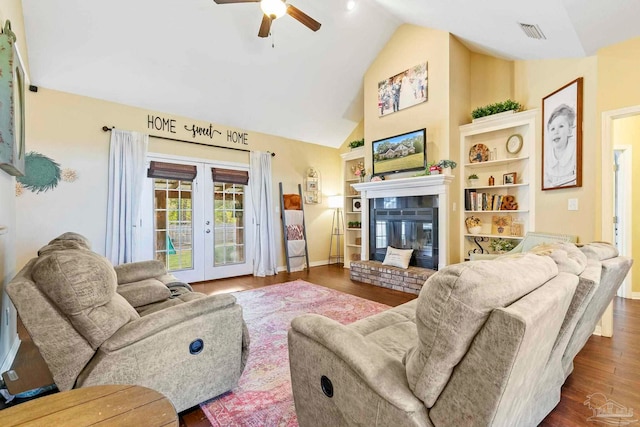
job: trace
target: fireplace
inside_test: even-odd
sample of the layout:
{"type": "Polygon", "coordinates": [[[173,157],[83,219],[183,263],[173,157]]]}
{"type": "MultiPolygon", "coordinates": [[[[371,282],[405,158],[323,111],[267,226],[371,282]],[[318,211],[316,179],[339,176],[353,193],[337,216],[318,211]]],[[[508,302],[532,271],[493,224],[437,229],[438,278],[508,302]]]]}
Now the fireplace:
{"type": "Polygon", "coordinates": [[[438,269],[439,260],[438,240],[438,195],[420,195],[419,196],[387,197],[371,199],[369,205],[369,259],[383,261],[386,254],[387,246],[404,249],[413,249],[410,265],[432,269],[438,269]]]}
{"type": "MultiPolygon", "coordinates": [[[[366,203],[361,213],[362,233],[361,261],[371,260],[371,247],[370,243],[374,238],[368,234],[371,230],[370,221],[371,206],[377,199],[409,197],[416,196],[432,196],[430,205],[419,208],[420,212],[416,212],[416,221],[418,214],[429,217],[428,209],[431,209],[431,242],[420,247],[427,247],[423,255],[432,256],[433,269],[441,269],[448,264],[449,218],[451,208],[449,200],[449,186],[455,177],[448,175],[430,175],[416,177],[392,179],[374,182],[367,182],[352,184],[353,189],[359,191],[362,198],[366,203]]],[[[421,236],[416,235],[419,244],[429,231],[430,226],[417,222],[415,227],[420,229],[421,236]]],[[[415,203],[407,201],[407,210],[418,210],[408,203],[415,203]]]]}

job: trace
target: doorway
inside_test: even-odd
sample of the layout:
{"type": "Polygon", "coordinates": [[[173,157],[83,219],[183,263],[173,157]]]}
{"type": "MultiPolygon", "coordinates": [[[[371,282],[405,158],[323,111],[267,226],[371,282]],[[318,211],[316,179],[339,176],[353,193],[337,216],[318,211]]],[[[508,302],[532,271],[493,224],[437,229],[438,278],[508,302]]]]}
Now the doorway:
{"type": "Polygon", "coordinates": [[[245,164],[210,162],[182,157],[154,154],[147,157],[148,164],[154,170],[162,170],[161,174],[152,172],[145,182],[143,197],[142,215],[143,259],[157,259],[164,263],[168,271],[180,280],[190,283],[249,274],[253,271],[253,261],[250,257],[252,245],[251,225],[253,221],[251,200],[246,183],[233,182],[236,176],[248,176],[249,165],[245,164]],[[230,174],[220,174],[215,171],[230,171],[230,174]]]}
{"type": "MultiPolygon", "coordinates": [[[[614,164],[614,191],[613,189],[614,203],[613,241],[620,254],[631,257],[633,253],[632,248],[632,232],[633,228],[632,215],[632,150],[632,145],[615,145],[613,154],[614,164]]],[[[620,287],[617,292],[617,296],[625,298],[632,298],[632,271],[627,276],[620,287]]],[[[614,141],[616,140],[615,125],[614,123],[614,141]]]]}
{"type": "MultiPolygon", "coordinates": [[[[614,242],[614,227],[612,227],[612,221],[614,217],[614,209],[615,205],[614,198],[614,149],[617,139],[614,133],[614,125],[616,121],[627,118],[640,116],[640,105],[616,110],[606,111],[602,113],[602,129],[601,138],[602,142],[601,163],[602,198],[601,203],[601,239],[605,241],[614,242]]],[[[613,332],[613,311],[611,303],[603,315],[601,322],[601,335],[611,337],[613,332]]],[[[632,288],[630,291],[631,282],[626,284],[626,289],[633,295],[632,288]]],[[[627,234],[632,232],[627,228],[627,234]]]]}

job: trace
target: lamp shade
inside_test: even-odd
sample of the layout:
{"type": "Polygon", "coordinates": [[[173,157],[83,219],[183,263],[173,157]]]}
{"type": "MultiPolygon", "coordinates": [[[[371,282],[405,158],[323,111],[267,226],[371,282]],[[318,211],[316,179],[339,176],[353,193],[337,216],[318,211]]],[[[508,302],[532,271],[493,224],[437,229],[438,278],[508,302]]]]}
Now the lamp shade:
{"type": "Polygon", "coordinates": [[[341,195],[336,195],[332,196],[328,196],[328,202],[329,208],[333,208],[334,209],[339,208],[343,208],[344,206],[344,201],[341,195]]]}

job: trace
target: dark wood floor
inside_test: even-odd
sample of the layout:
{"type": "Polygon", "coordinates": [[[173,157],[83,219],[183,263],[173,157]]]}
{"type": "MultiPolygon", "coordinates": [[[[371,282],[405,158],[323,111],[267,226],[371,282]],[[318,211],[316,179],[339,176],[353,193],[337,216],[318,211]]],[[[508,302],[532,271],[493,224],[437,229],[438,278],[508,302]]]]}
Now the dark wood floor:
{"type": "MultiPolygon", "coordinates": [[[[591,410],[583,404],[589,394],[601,392],[608,398],[630,409],[634,409],[636,414],[640,414],[640,302],[616,298],[614,302],[614,338],[607,338],[592,336],[584,348],[578,355],[574,361],[575,368],[562,389],[562,400],[552,413],[543,421],[542,426],[569,426],[594,425],[586,419],[592,415],[591,410]]],[[[415,296],[396,291],[350,281],[348,270],[335,266],[314,267],[307,272],[283,273],[265,278],[259,278],[248,276],[192,284],[195,291],[211,294],[249,290],[297,279],[301,279],[364,298],[393,306],[409,301],[415,296]]],[[[180,425],[185,427],[204,426],[210,425],[203,412],[198,407],[180,414],[180,425]]],[[[22,330],[21,335],[23,342],[15,364],[31,365],[44,362],[38,357],[33,357],[33,351],[23,351],[24,346],[27,350],[31,344],[28,336],[22,330]]]]}

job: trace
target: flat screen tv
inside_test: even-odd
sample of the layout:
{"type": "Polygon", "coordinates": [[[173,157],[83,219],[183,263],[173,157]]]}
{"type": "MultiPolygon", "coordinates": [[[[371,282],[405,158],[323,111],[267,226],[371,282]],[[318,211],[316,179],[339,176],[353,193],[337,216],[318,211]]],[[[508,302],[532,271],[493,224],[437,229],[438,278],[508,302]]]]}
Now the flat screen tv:
{"type": "Polygon", "coordinates": [[[424,169],[426,164],[426,152],[425,148],[426,134],[426,129],[421,129],[391,137],[374,141],[372,143],[373,167],[373,175],[383,175],[391,173],[424,169]]]}

